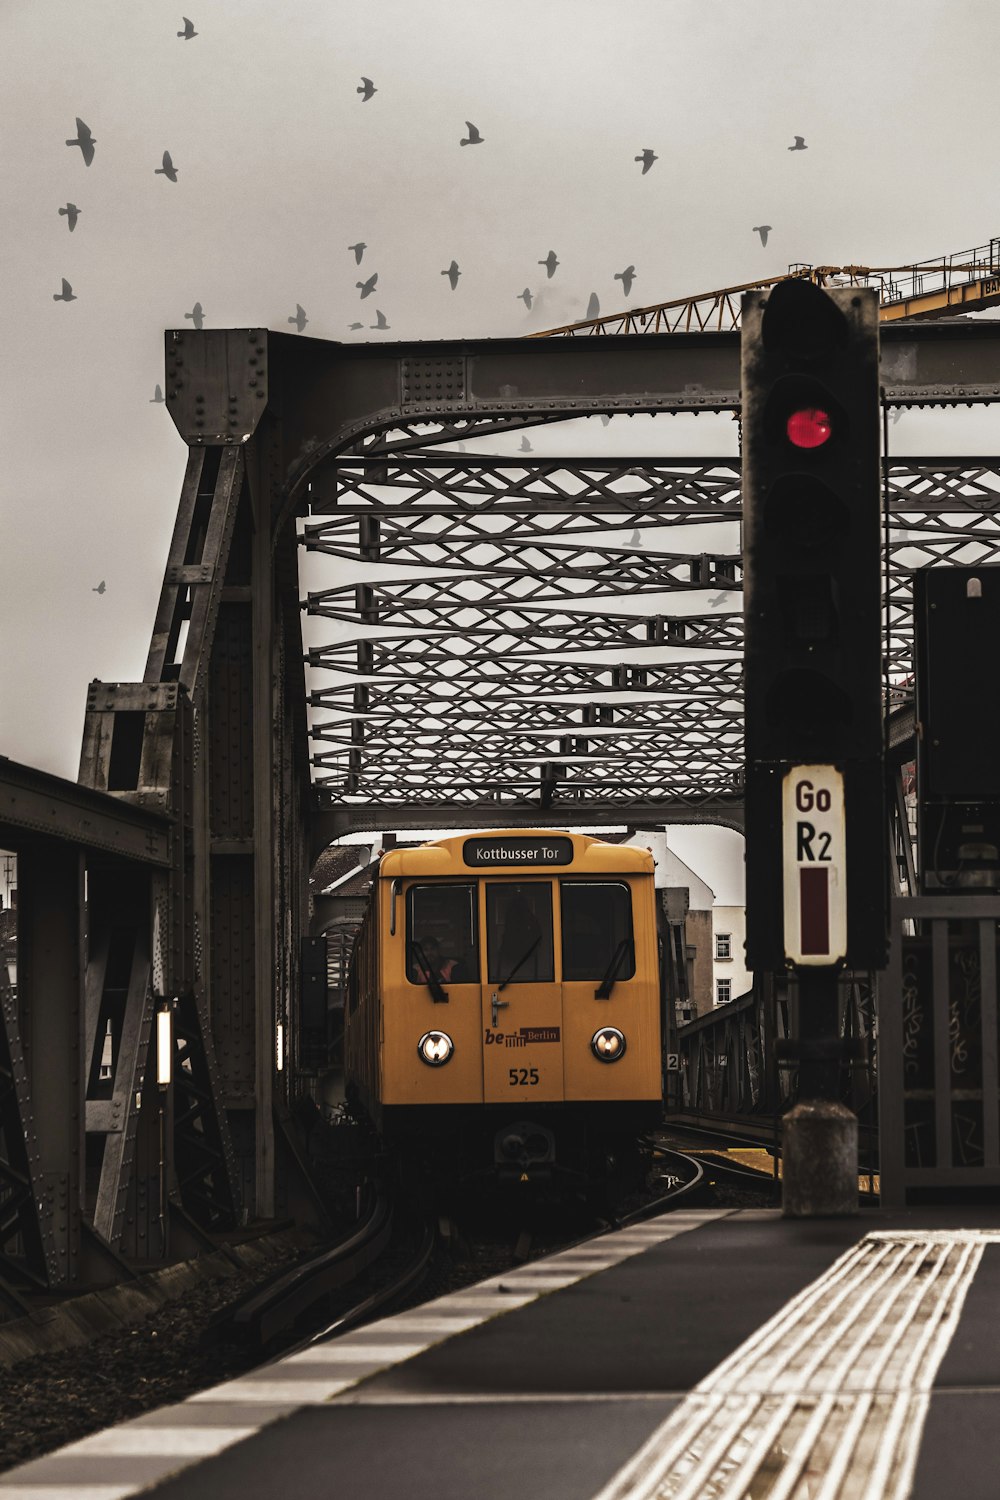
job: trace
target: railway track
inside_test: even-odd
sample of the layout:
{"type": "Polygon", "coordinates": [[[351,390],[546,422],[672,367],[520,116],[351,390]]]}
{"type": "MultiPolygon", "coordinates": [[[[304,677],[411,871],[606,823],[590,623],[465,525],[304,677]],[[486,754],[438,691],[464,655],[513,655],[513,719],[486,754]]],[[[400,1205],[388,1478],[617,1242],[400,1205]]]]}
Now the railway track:
{"type": "MultiPolygon", "coordinates": [[[[773,1139],[762,1132],[760,1139],[754,1142],[744,1133],[735,1134],[725,1129],[716,1130],[702,1125],[678,1125],[671,1121],[665,1133],[669,1137],[681,1134],[692,1138],[686,1145],[689,1152],[697,1152],[697,1159],[703,1163],[708,1178],[738,1186],[764,1188],[771,1184],[775,1201],[780,1201],[780,1149],[776,1156],[773,1139]],[[749,1162],[737,1159],[727,1154],[734,1150],[744,1152],[756,1150],[767,1153],[770,1159],[767,1165],[756,1166],[749,1162]]],[[[861,1170],[859,1174],[859,1203],[864,1206],[878,1206],[877,1172],[861,1170]]],[[[676,1146],[663,1143],[656,1149],[676,1152],[676,1146]]]]}
{"type": "Polygon", "coordinates": [[[278,1340],[286,1340],[306,1323],[322,1322],[324,1335],[351,1327],[395,1300],[411,1293],[429,1263],[435,1244],[434,1230],[424,1220],[416,1221],[412,1210],[402,1210],[383,1187],[373,1190],[357,1225],[335,1243],[327,1245],[288,1271],[282,1272],[220,1315],[210,1330],[221,1338],[236,1339],[262,1352],[278,1340]],[[376,1290],[368,1292],[329,1321],[329,1304],[332,1295],[349,1286],[382,1259],[399,1238],[416,1238],[417,1246],[376,1290]]]}

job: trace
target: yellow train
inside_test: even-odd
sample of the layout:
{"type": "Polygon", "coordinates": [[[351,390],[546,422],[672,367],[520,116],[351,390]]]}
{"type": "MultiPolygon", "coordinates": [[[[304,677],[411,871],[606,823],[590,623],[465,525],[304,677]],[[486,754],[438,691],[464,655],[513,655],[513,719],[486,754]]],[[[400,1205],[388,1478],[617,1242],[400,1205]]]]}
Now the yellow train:
{"type": "Polygon", "coordinates": [[[383,855],[351,963],[345,1009],[345,1077],[348,1100],[370,1118],[386,1142],[422,1156],[429,1170],[489,1173],[528,1182],[560,1176],[588,1184],[622,1176],[637,1160],[637,1137],[658,1123],[662,1115],[661,1000],[653,857],[648,851],[567,832],[517,830],[462,835],[383,855]]]}

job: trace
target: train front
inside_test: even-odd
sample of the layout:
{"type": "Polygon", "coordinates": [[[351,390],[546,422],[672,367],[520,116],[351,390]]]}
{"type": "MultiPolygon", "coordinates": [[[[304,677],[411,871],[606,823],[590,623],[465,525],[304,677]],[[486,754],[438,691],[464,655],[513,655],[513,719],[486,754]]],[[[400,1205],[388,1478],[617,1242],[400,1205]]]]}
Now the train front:
{"type": "Polygon", "coordinates": [[[521,832],[467,835],[385,855],[379,869],[381,1128],[387,1141],[421,1156],[427,1171],[590,1186],[634,1171],[639,1135],[659,1123],[662,1108],[660,991],[652,854],[569,833],[521,832]]]}

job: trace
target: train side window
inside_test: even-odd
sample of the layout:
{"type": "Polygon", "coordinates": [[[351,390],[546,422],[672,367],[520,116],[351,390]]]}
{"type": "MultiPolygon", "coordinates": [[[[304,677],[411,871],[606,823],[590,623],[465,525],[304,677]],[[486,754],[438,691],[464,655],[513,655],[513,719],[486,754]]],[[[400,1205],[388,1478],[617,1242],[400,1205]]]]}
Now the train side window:
{"type": "Polygon", "coordinates": [[[554,978],[552,891],[550,882],[523,882],[507,880],[486,883],[486,903],[488,978],[490,983],[512,983],[551,982],[554,978]]]}
{"type": "Polygon", "coordinates": [[[562,945],[562,976],[564,981],[600,981],[606,974],[622,942],[628,942],[629,946],[617,970],[617,981],[627,980],[635,975],[635,963],[630,888],[624,883],[569,881],[561,883],[562,945]]]}
{"type": "Polygon", "coordinates": [[[406,900],[406,976],[410,983],[424,985],[427,979],[423,966],[423,957],[431,965],[442,983],[479,982],[478,925],[476,883],[458,884],[422,884],[409,887],[406,900]]]}

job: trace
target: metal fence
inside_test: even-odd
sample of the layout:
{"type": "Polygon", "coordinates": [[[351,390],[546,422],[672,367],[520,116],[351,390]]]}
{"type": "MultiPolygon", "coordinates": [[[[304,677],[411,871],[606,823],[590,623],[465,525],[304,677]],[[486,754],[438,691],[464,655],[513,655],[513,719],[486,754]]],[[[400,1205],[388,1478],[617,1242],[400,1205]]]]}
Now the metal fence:
{"type": "Polygon", "coordinates": [[[880,987],[879,1052],[882,1203],[892,1206],[904,1205],[911,1190],[989,1188],[1000,1186],[1000,1141],[998,1052],[997,941],[1000,896],[960,894],[893,898],[891,963],[880,987]]]}
{"type": "MultiPolygon", "coordinates": [[[[777,1143],[781,1116],[797,1102],[798,1070],[793,1060],[778,1057],[782,1044],[800,1033],[797,1015],[797,988],[793,980],[772,980],[770,976],[757,976],[753,990],[677,1029],[679,1082],[668,1112],[715,1122],[772,1131],[777,1143]]],[[[841,1069],[839,1097],[858,1117],[862,1160],[869,1170],[874,1164],[877,1116],[877,1067],[874,981],[870,975],[845,975],[840,994],[840,1031],[855,1057],[841,1069]]]]}

